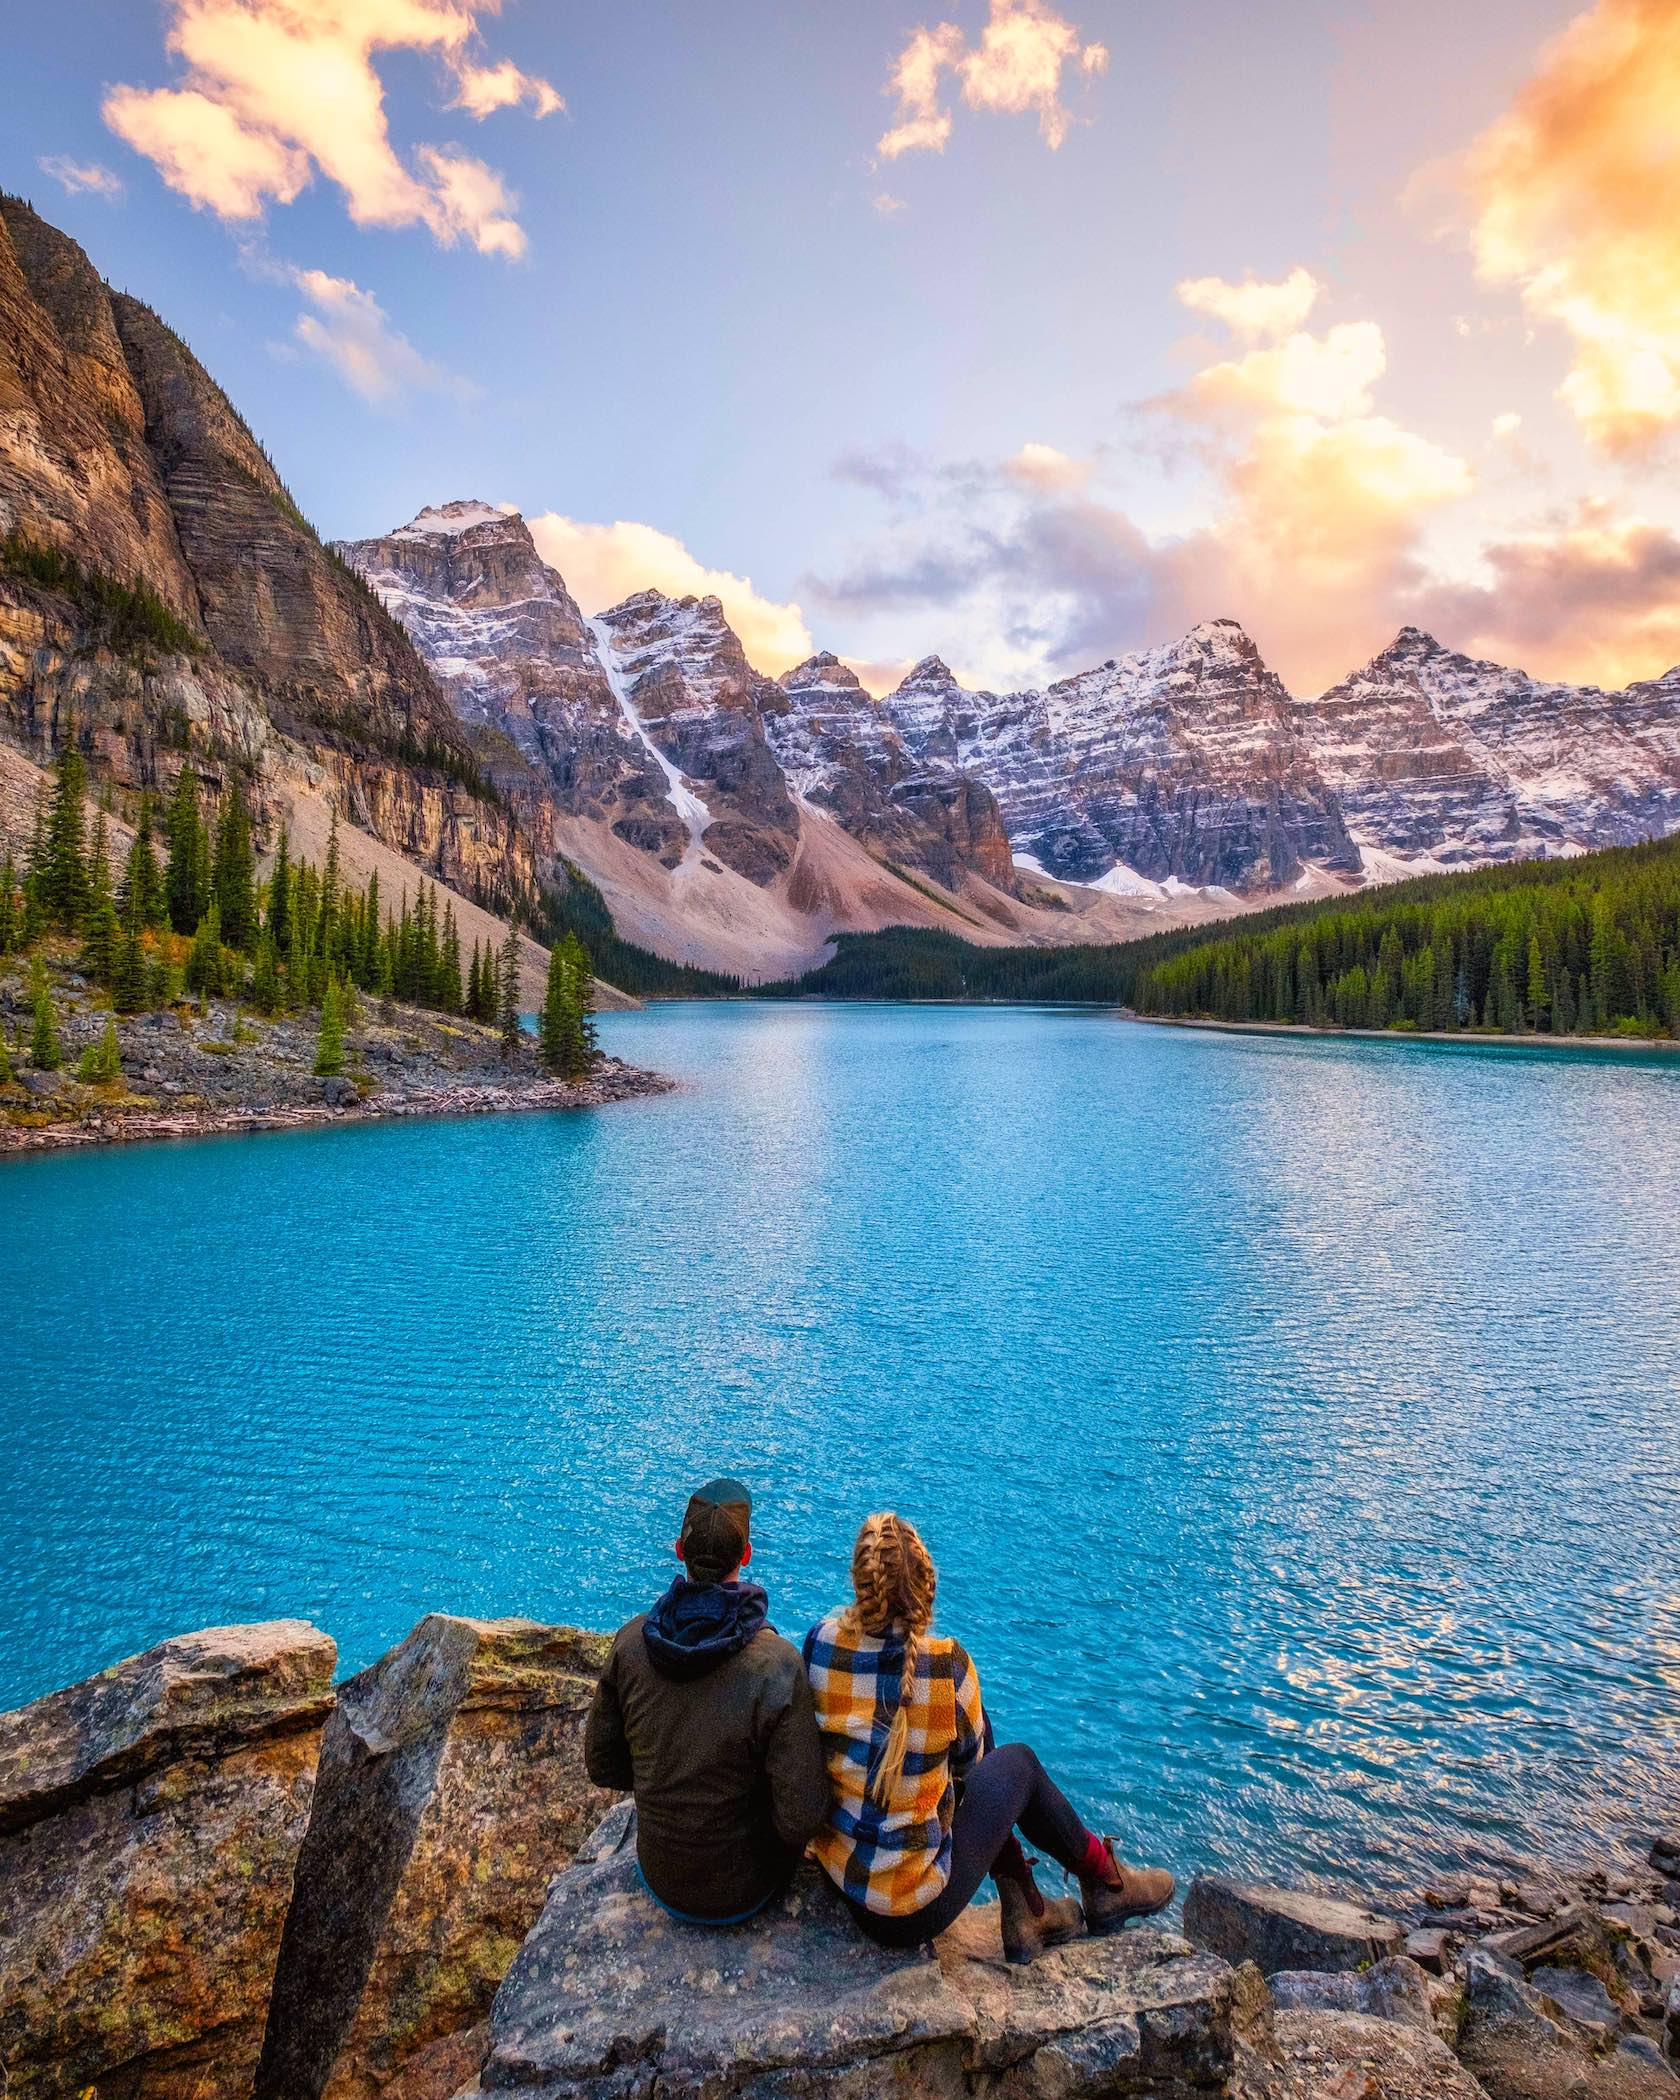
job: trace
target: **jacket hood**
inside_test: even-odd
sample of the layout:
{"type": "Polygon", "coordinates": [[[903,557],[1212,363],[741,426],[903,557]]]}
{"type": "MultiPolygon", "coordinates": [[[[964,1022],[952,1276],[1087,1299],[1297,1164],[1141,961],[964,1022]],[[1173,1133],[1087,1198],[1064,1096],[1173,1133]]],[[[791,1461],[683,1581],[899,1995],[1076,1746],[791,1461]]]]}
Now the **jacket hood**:
{"type": "Polygon", "coordinates": [[[766,1592],[756,1585],[739,1583],[701,1584],[679,1575],[643,1623],[642,1636],[650,1662],[663,1676],[681,1681],[702,1677],[742,1650],[767,1623],[768,1601],[766,1592]]]}

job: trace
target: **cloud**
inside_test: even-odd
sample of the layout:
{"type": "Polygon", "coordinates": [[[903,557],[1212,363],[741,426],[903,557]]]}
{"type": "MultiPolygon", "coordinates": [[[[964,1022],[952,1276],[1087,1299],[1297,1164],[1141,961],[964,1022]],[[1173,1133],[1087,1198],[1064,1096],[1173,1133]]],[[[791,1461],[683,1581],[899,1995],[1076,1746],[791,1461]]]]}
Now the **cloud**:
{"type": "Polygon", "coordinates": [[[103,112],[109,128],[155,165],[166,182],[197,206],[236,221],[257,218],[268,202],[291,203],[318,172],[339,187],[358,226],[424,226],[445,246],[466,238],[482,251],[517,257],[526,247],[512,197],[495,171],[453,146],[421,146],[406,163],[391,143],[376,53],[404,50],[430,54],[455,85],[454,106],[477,118],[528,101],[539,117],[564,107],[555,89],[505,61],[485,65],[479,58],[477,17],[495,11],[497,0],[168,0],[168,47],[185,67],[181,85],[151,89],[119,84],[106,95],[103,112]]]}
{"type": "Polygon", "coordinates": [[[79,162],[67,155],[44,155],[39,157],[37,164],[42,171],[60,183],[67,192],[73,194],[94,194],[114,203],[124,196],[124,187],[119,177],[100,162],[79,162]]]}
{"type": "Polygon", "coordinates": [[[1181,281],[1175,290],[1182,305],[1222,322],[1235,335],[1246,338],[1272,338],[1288,335],[1302,327],[1316,302],[1320,290],[1316,281],[1304,267],[1297,266],[1282,282],[1258,282],[1249,276],[1239,285],[1214,277],[1181,281]]]}
{"type": "Polygon", "coordinates": [[[1570,518],[1491,544],[1481,550],[1485,580],[1475,583],[1434,583],[1417,592],[1408,615],[1468,652],[1520,664],[1544,677],[1616,688],[1680,663],[1680,535],[1643,517],[1618,517],[1605,502],[1584,502],[1570,518]]]}
{"type": "Polygon", "coordinates": [[[1091,462],[1075,458],[1047,444],[1030,440],[1004,463],[1004,471],[1027,485],[1038,489],[1063,491],[1082,488],[1090,478],[1092,470],[1091,462]]]}
{"type": "Polygon", "coordinates": [[[426,357],[404,336],[393,328],[374,294],[350,281],[318,269],[289,268],[282,273],[301,291],[311,310],[298,317],[293,334],[303,347],[329,364],[364,401],[381,410],[395,407],[409,394],[417,391],[452,395],[459,399],[476,398],[479,388],[426,357]]]}
{"type": "Polygon", "coordinates": [[[896,100],[895,123],[878,139],[877,152],[888,161],[912,151],[942,152],[954,128],[951,110],[943,100],[944,77],[951,74],[969,108],[1005,114],[1037,113],[1041,135],[1052,151],[1062,144],[1074,119],[1060,98],[1064,69],[1090,76],[1106,69],[1109,53],[1099,42],[1082,43],[1079,30],[1043,0],[990,0],[989,20],[972,47],[960,27],[949,22],[917,29],[890,69],[887,92],[896,100]]]}
{"type": "Polygon", "coordinates": [[[876,194],[872,200],[872,207],[878,216],[890,218],[904,211],[907,207],[905,200],[889,192],[883,191],[876,194]]]}
{"type": "Polygon", "coordinates": [[[777,675],[813,654],[815,645],[800,606],[767,599],[745,576],[704,566],[678,538],[645,524],[620,520],[609,525],[584,523],[551,511],[527,521],[542,558],[558,571],[587,613],[600,612],[639,590],[653,588],[673,597],[717,596],[752,665],[770,675],[777,675]]]}
{"type": "Polygon", "coordinates": [[[1182,296],[1193,309],[1219,317],[1251,345],[1239,356],[1209,361],[1182,388],[1145,406],[1169,457],[1194,467],[1212,492],[1201,522],[1188,532],[1150,535],[1098,486],[1099,460],[1081,461],[1036,441],[1000,462],[933,467],[909,454],[854,455],[843,464],[848,477],[888,496],[896,522],[838,575],[811,581],[809,594],[857,622],[938,613],[944,635],[924,630],[927,645],[963,654],[995,683],[1007,675],[1036,680],[1065,673],[1120,650],[1170,638],[1209,616],[1230,615],[1246,624],[1286,678],[1304,690],[1329,683],[1386,641],[1426,577],[1421,548],[1429,521],[1473,486],[1467,462],[1380,412],[1376,396],[1388,360],[1382,330],[1370,321],[1341,322],[1315,334],[1289,324],[1311,312],[1319,288],[1301,271],[1274,285],[1195,279],[1182,296]]]}
{"type": "Polygon", "coordinates": [[[1475,208],[1473,239],[1478,271],[1487,281],[1517,285],[1531,315],[1561,325],[1573,339],[1574,361],[1559,393],[1591,442],[1608,452],[1626,454],[1649,448],[1680,424],[1680,153],[1675,150],[1675,110],[1680,107],[1680,11],[1671,0],[1598,0],[1549,45],[1507,112],[1473,147],[1462,172],[1475,208]]]}

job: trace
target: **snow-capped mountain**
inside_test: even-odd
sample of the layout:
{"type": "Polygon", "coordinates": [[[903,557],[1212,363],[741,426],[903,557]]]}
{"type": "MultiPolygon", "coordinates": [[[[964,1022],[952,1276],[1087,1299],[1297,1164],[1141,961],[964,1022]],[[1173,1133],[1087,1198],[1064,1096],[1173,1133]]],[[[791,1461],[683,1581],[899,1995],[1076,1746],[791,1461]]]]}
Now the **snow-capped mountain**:
{"type": "Polygon", "coordinates": [[[405,628],[463,720],[503,735],[537,768],[559,807],[573,814],[601,815],[653,852],[680,855],[682,834],[658,762],[628,725],[598,654],[594,635],[558,574],[542,562],[522,516],[478,501],[456,501],[423,510],[411,522],[382,537],[340,544],[339,551],[405,628]]]}
{"type": "Polygon", "coordinates": [[[1410,626],[1365,667],[1294,711],[1301,739],[1341,803],[1350,830],[1363,847],[1446,865],[1525,858],[1637,841],[1680,828],[1680,672],[1621,693],[1536,680],[1520,670],[1466,657],[1410,626]]]}
{"type": "Polygon", "coordinates": [[[1293,701],[1239,626],[1214,620],[1171,645],[1115,659],[1043,690],[1002,695],[964,690],[939,658],[925,659],[884,703],[890,719],[917,755],[970,769],[992,787],[1017,851],[1063,881],[1091,884],[1121,868],[1144,880],[1249,892],[1293,883],[1309,862],[1333,873],[1356,874],[1359,863],[1336,800],[1299,735],[1293,701]]]}
{"type": "Polygon", "coordinates": [[[862,686],[854,673],[829,652],[822,652],[781,676],[782,708],[766,715],[771,742],[796,793],[832,811],[847,830],[894,860],[918,869],[954,891],[965,869],[974,868],[1003,890],[1014,886],[1011,846],[994,796],[979,778],[946,759],[915,757],[881,706],[862,686]]]}

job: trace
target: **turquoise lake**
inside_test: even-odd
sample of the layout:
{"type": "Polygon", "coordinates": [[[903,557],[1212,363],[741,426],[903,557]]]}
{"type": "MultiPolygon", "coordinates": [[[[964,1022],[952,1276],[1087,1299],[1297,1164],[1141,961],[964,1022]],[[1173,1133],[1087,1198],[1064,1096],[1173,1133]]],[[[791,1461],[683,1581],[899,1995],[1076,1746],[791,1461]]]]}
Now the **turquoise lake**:
{"type": "Polygon", "coordinates": [[[18,1703],[194,1625],[295,1614],[334,1633],[345,1669],[368,1663],[431,1608],[613,1625],[661,1589],[686,1488],[716,1469],[742,1472],[757,1491],[755,1571],[792,1636],[843,1595],[852,1531],[868,1509],[894,1505],[922,1526],[941,1568],[940,1624],[971,1647],[1000,1736],[1031,1739],[1089,1815],[1181,1873],[1209,1865],[1401,1879],[1440,1865],[1580,1854],[1656,1820],[1680,1790],[1680,1068],[1656,1058],[1189,1033],[1063,1010],[678,1004],[607,1020],[608,1048],[681,1076],[680,1093],[593,1113],[388,1125],[1,1162],[0,1707],[18,1703]]]}

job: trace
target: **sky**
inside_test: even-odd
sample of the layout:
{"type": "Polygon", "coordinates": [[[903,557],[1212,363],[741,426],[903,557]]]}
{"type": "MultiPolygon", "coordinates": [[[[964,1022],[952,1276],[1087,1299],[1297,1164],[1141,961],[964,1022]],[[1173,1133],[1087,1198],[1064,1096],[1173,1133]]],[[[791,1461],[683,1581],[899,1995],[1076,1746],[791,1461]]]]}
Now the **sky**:
{"type": "Polygon", "coordinates": [[[8,8],[1,180],[82,242],[109,280],[155,305],[227,388],[323,534],[360,538],[457,496],[516,506],[589,613],[640,587],[718,592],[755,662],[770,673],[831,647],[880,692],[929,652],[976,685],[1035,685],[1225,616],[1240,619],[1293,690],[1314,693],[1376,654],[1404,623],[1543,676],[1619,684],[1680,663],[1680,7],[1665,0],[1001,0],[115,0],[66,0],[57,10],[8,8]]]}

